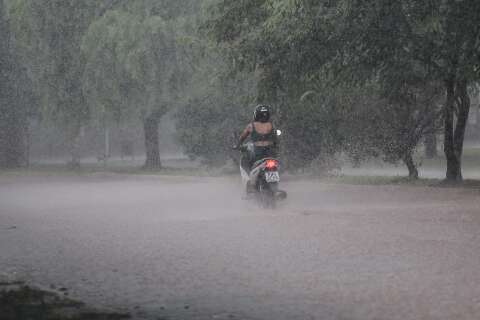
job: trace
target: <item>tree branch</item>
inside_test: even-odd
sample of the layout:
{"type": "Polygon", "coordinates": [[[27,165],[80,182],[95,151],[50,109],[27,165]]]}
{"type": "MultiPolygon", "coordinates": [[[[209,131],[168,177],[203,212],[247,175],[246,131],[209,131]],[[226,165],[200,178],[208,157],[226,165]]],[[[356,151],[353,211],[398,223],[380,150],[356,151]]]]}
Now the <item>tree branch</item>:
{"type": "Polygon", "coordinates": [[[102,17],[110,10],[124,3],[127,3],[128,0],[111,0],[102,8],[101,8],[97,14],[98,19],[99,18],[102,17]]]}

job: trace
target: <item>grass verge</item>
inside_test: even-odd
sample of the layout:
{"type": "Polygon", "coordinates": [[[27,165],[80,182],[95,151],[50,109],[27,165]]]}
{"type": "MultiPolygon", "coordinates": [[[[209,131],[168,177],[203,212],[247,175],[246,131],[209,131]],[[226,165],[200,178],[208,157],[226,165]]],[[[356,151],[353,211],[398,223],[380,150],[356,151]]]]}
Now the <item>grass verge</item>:
{"type": "Polygon", "coordinates": [[[0,176],[69,176],[73,175],[82,176],[86,176],[96,174],[114,174],[137,175],[179,176],[188,176],[211,177],[221,176],[225,175],[232,174],[231,170],[223,168],[217,169],[211,169],[204,167],[195,168],[189,167],[185,168],[171,167],[165,166],[161,169],[154,170],[131,166],[109,166],[105,167],[96,165],[87,164],[80,167],[72,169],[64,165],[33,165],[28,168],[12,169],[6,169],[0,170],[0,176]]]}
{"type": "MultiPolygon", "coordinates": [[[[190,167],[182,168],[166,166],[159,170],[146,170],[140,167],[128,166],[115,166],[107,167],[95,165],[85,165],[76,169],[71,169],[64,165],[34,165],[29,168],[8,170],[0,170],[0,176],[61,176],[86,176],[100,174],[148,175],[165,176],[206,177],[217,177],[238,175],[237,168],[232,168],[209,169],[206,167],[190,167]]],[[[423,178],[415,179],[403,176],[382,176],[360,175],[344,175],[322,176],[307,174],[289,174],[287,173],[282,176],[282,181],[298,181],[303,180],[318,181],[328,183],[359,185],[399,185],[429,187],[452,187],[480,189],[480,180],[465,180],[459,183],[453,183],[447,182],[441,179],[423,178]]]]}
{"type": "Polygon", "coordinates": [[[434,187],[463,188],[480,189],[480,180],[466,180],[457,183],[453,183],[440,179],[421,178],[417,179],[413,179],[408,177],[396,176],[371,176],[367,175],[363,176],[347,175],[342,175],[321,177],[309,176],[299,174],[301,175],[288,175],[283,181],[299,181],[303,180],[312,181],[318,181],[326,183],[337,184],[362,185],[380,186],[385,185],[397,185],[425,187],[434,187]]]}

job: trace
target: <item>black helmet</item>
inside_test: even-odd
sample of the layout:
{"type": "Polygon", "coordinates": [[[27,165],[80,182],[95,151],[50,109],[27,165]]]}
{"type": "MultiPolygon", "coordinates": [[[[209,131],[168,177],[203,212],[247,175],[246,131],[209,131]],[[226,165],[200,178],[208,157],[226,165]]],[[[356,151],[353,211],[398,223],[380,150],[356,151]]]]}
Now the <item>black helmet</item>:
{"type": "Polygon", "coordinates": [[[254,121],[258,122],[262,122],[264,123],[269,121],[270,119],[270,106],[266,105],[259,105],[255,108],[254,115],[254,121]]]}

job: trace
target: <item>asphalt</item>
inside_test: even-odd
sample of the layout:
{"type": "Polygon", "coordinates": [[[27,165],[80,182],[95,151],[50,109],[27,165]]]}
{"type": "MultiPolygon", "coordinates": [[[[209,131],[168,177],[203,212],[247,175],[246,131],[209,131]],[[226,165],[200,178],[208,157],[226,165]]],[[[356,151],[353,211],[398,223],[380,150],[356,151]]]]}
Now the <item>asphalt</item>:
{"type": "Polygon", "coordinates": [[[395,320],[440,319],[472,320],[480,318],[480,190],[403,186],[359,186],[300,181],[285,182],[284,187],[289,193],[289,199],[275,211],[259,209],[254,203],[241,199],[241,187],[237,178],[216,178],[98,175],[76,176],[36,176],[0,175],[0,273],[44,287],[68,290],[68,295],[90,305],[130,312],[136,319],[253,319],[297,320],[318,319],[360,320],[365,319],[395,320]]]}

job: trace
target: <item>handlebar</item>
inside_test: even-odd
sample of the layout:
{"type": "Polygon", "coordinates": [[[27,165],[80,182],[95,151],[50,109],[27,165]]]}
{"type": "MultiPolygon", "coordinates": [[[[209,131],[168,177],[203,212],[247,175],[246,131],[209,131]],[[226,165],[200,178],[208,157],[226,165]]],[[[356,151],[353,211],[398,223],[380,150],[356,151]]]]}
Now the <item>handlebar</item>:
{"type": "Polygon", "coordinates": [[[233,150],[243,152],[247,151],[247,149],[248,147],[244,144],[240,145],[233,145],[232,148],[233,150]]]}

